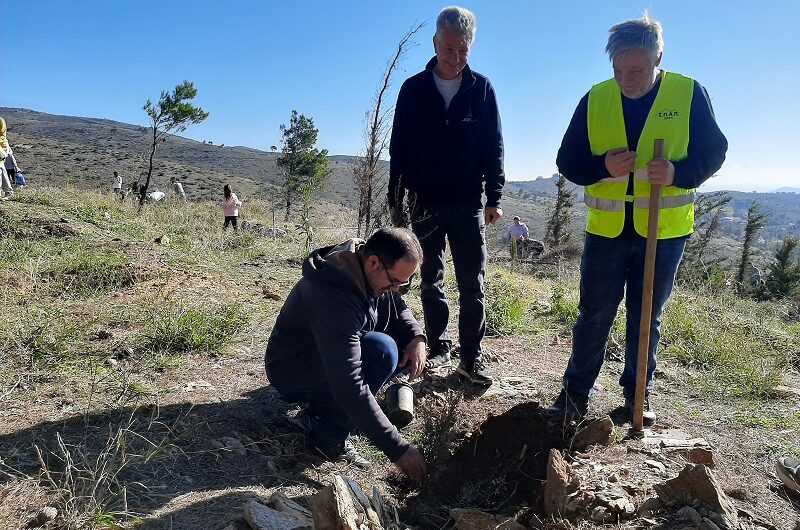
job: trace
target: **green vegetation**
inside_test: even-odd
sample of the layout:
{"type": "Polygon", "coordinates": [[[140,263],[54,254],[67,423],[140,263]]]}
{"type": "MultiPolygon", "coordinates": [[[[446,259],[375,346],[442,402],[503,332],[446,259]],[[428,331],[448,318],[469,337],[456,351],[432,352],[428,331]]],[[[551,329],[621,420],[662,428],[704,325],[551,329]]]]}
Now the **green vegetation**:
{"type": "Polygon", "coordinates": [[[575,325],[579,313],[578,308],[578,299],[577,292],[561,283],[557,283],[552,286],[551,305],[551,312],[558,322],[570,328],[575,325]]]}
{"type": "MultiPolygon", "coordinates": [[[[17,388],[6,398],[16,406],[28,400],[70,397],[69,409],[92,416],[96,411],[185,399],[185,377],[197,382],[208,361],[194,354],[221,355],[247,350],[260,357],[276,312],[300,273],[298,259],[308,241],[288,228],[286,236],[270,237],[271,209],[255,199],[248,200],[247,222],[238,233],[222,233],[220,212],[215,203],[158,203],[137,212],[135,204],[115,202],[102,194],[71,190],[23,189],[2,206],[5,238],[0,239],[0,271],[6,287],[0,294],[8,325],[0,327],[0,348],[7,353],[8,368],[0,377],[5,388],[17,388]]],[[[793,300],[782,297],[761,301],[743,297],[727,283],[721,265],[685,282],[679,282],[662,319],[660,387],[683,399],[687,394],[700,399],[679,414],[701,423],[723,421],[732,429],[757,430],[767,459],[774,450],[791,455],[793,439],[784,433],[800,430],[800,417],[780,386],[793,382],[791,368],[800,368],[800,321],[793,300]],[[700,410],[712,398],[725,409],[700,410]]],[[[556,383],[570,350],[567,337],[578,316],[577,261],[565,253],[563,260],[513,269],[490,262],[485,280],[487,328],[489,350],[499,343],[497,360],[489,367],[507,375],[506,352],[521,347],[535,369],[546,366],[537,382],[556,383]]],[[[102,428],[103,459],[72,440],[43,448],[42,468],[51,474],[44,484],[61,499],[56,505],[74,527],[131,527],[137,521],[119,505],[123,485],[133,495],[136,484],[121,471],[167,455],[172,438],[143,440],[147,428],[124,425],[119,429],[102,428]],[[88,497],[83,484],[101,489],[102,496],[88,497]],[[69,457],[73,467],[60,465],[69,457]]],[[[426,394],[408,438],[419,443],[432,463],[446,456],[464,425],[460,390],[426,394]]],[[[790,241],[777,256],[775,293],[785,293],[796,264],[790,241]]],[[[453,267],[449,262],[445,287],[455,317],[458,311],[458,294],[453,267]]],[[[344,231],[317,231],[314,246],[341,241],[344,231]]],[[[624,306],[610,333],[620,345],[624,344],[624,306]]],[[[417,316],[421,315],[418,286],[405,298],[417,316]]],[[[603,383],[616,378],[620,363],[605,363],[603,383]]],[[[361,439],[357,447],[375,461],[381,457],[361,439]]],[[[354,220],[338,217],[326,225],[354,226],[354,220]]],[[[687,405],[661,395],[666,407],[687,405]]],[[[170,436],[180,435],[170,422],[170,436]]],[[[257,441],[262,449],[273,441],[257,441]]]]}
{"type": "Polygon", "coordinates": [[[740,299],[732,294],[724,295],[717,294],[713,296],[674,295],[668,304],[663,318],[661,339],[664,354],[673,357],[682,364],[698,368],[700,377],[711,391],[737,395],[761,396],[770,394],[781,381],[783,374],[792,358],[796,358],[800,349],[800,334],[788,332],[787,327],[776,316],[776,307],[740,299]]]}
{"type": "Polygon", "coordinates": [[[485,281],[486,303],[486,334],[491,335],[510,335],[522,331],[525,315],[530,303],[526,299],[521,282],[509,273],[502,270],[495,270],[486,276],[485,281]]]}
{"type": "Polygon", "coordinates": [[[141,346],[144,350],[156,353],[219,353],[221,349],[233,336],[244,328],[250,319],[241,304],[233,304],[219,308],[204,309],[187,307],[179,304],[168,304],[162,307],[157,307],[148,312],[150,316],[149,322],[145,325],[146,332],[141,346]]]}

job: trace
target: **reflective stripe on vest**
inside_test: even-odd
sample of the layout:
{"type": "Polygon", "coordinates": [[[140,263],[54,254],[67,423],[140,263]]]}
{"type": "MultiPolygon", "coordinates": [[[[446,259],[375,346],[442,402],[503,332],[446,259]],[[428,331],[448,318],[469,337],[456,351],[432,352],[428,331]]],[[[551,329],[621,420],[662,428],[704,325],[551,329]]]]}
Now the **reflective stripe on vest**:
{"type": "MultiPolygon", "coordinates": [[[[587,207],[610,212],[619,212],[624,211],[624,205],[626,200],[608,199],[601,199],[584,194],[584,202],[587,207]]],[[[659,201],[659,209],[676,208],[688,205],[694,203],[695,193],[673,196],[662,196],[659,201]]],[[[627,202],[634,202],[634,207],[645,210],[649,210],[649,198],[642,197],[637,199],[631,197],[632,201],[627,202]]]]}
{"type": "MultiPolygon", "coordinates": [[[[650,188],[646,167],[653,155],[653,139],[665,138],[665,157],[673,162],[685,159],[688,153],[690,109],[694,88],[694,80],[677,74],[662,71],[661,83],[636,147],[637,157],[635,167],[633,197],[627,197],[628,202],[633,202],[634,224],[637,233],[646,237],[650,188]]],[[[587,123],[592,154],[596,156],[604,155],[611,148],[628,147],[622,105],[622,97],[614,78],[593,86],[589,94],[587,116],[587,123]]],[[[585,202],[587,206],[587,232],[607,237],[616,237],[622,232],[625,221],[625,204],[629,176],[607,177],[585,188],[585,202]]],[[[662,188],[658,234],[659,239],[686,235],[692,232],[694,223],[693,191],[667,185],[662,188]]]]}

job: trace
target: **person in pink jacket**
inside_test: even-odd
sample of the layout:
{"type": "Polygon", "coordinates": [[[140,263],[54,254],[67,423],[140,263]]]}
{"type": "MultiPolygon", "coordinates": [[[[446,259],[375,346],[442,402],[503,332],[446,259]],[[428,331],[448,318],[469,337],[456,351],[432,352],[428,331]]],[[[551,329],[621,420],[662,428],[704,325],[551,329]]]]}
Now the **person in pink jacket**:
{"type": "Polygon", "coordinates": [[[224,195],[224,199],[220,205],[224,212],[224,221],[223,230],[226,229],[229,224],[232,224],[234,230],[238,230],[237,223],[239,207],[241,207],[242,203],[238,198],[235,193],[233,193],[229,184],[225,184],[223,189],[224,195]]]}

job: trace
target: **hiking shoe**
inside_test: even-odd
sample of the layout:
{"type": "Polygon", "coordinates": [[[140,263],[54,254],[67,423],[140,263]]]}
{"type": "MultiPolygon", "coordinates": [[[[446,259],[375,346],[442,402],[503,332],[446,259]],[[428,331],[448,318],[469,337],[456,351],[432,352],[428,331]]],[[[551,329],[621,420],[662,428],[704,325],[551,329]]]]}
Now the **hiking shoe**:
{"type": "Polygon", "coordinates": [[[429,357],[426,361],[425,366],[425,370],[435,370],[441,368],[450,368],[452,364],[449,353],[445,353],[429,357]]]}
{"type": "Polygon", "coordinates": [[[364,470],[371,468],[371,463],[360,454],[356,449],[352,440],[349,436],[344,442],[336,443],[329,446],[321,446],[319,443],[314,445],[315,449],[329,461],[334,462],[340,462],[364,470]]]}
{"type": "Polygon", "coordinates": [[[493,383],[493,379],[486,368],[481,358],[479,357],[473,361],[461,360],[456,371],[462,379],[467,379],[473,384],[483,386],[489,386],[493,383]]]}
{"type": "MultiPolygon", "coordinates": [[[[645,394],[643,412],[643,426],[651,426],[655,424],[656,419],[656,415],[651,405],[650,398],[650,394],[649,392],[645,394]]],[[[635,399],[633,395],[625,398],[625,407],[628,419],[632,422],[633,421],[634,403],[635,399]]]]}
{"type": "Polygon", "coordinates": [[[778,476],[787,488],[800,493],[800,460],[788,457],[784,457],[779,459],[776,465],[776,471],[778,476]]]}
{"type": "Polygon", "coordinates": [[[546,414],[553,416],[558,416],[562,417],[568,421],[585,416],[588,412],[588,396],[584,396],[567,392],[567,390],[562,388],[561,392],[553,404],[545,410],[546,414]]]}
{"type": "Polygon", "coordinates": [[[426,360],[425,367],[426,370],[436,370],[442,368],[449,368],[453,365],[450,358],[451,346],[449,342],[441,342],[436,346],[431,346],[428,359],[426,360]]]}

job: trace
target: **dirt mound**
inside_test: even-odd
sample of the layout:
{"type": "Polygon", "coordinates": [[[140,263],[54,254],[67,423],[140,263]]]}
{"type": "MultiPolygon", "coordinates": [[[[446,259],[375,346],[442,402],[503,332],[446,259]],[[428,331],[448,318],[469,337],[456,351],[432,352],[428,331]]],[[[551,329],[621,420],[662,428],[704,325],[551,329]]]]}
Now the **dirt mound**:
{"type": "Polygon", "coordinates": [[[2,224],[2,231],[8,237],[20,240],[40,240],[50,238],[67,238],[75,236],[79,233],[64,220],[57,220],[37,218],[27,218],[18,223],[4,222],[2,224]]]}
{"type": "Polygon", "coordinates": [[[546,476],[547,460],[551,448],[563,449],[574,434],[574,428],[553,420],[537,402],[524,402],[501,414],[489,416],[476,430],[468,434],[449,460],[432,473],[430,479],[416,498],[410,502],[402,516],[403,520],[428,528],[439,528],[449,517],[448,512],[450,508],[470,507],[493,513],[512,513],[522,506],[530,506],[541,510],[542,488],[546,476]]]}

